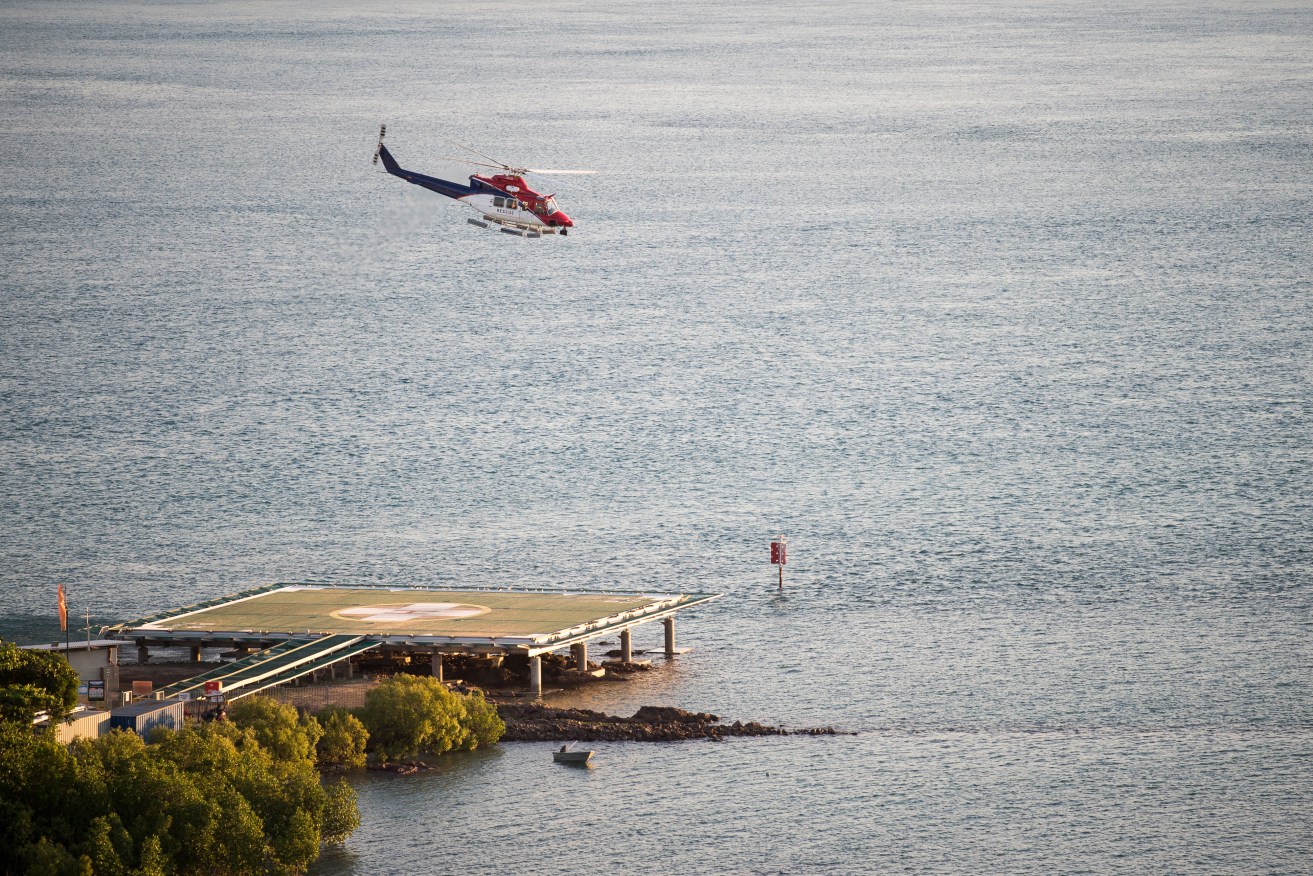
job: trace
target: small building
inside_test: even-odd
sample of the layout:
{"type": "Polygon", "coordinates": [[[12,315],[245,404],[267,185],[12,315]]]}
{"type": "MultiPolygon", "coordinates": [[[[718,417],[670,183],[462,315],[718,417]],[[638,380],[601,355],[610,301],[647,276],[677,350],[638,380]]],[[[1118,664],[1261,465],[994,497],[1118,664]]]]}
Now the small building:
{"type": "Polygon", "coordinates": [[[46,644],[21,646],[26,650],[52,652],[62,654],[78,674],[84,688],[92,682],[98,682],[85,692],[80,690],[80,694],[86,701],[89,692],[92,698],[89,704],[94,706],[103,702],[116,703],[119,690],[119,648],[123,645],[122,641],[101,639],[71,643],[57,642],[46,644]]]}
{"type": "Polygon", "coordinates": [[[131,703],[111,710],[109,720],[110,728],[131,730],[143,736],[156,727],[167,727],[175,730],[182,729],[184,722],[184,704],[181,700],[171,699],[169,700],[144,700],[131,703]]]}

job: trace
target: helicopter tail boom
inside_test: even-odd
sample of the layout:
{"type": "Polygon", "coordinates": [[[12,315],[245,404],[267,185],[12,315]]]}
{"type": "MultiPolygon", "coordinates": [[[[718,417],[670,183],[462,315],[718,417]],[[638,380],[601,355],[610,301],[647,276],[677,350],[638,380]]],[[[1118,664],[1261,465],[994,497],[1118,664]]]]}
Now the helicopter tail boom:
{"type": "Polygon", "coordinates": [[[474,193],[474,189],[465,185],[405,170],[399,165],[386,147],[380,143],[377,149],[377,157],[381,158],[385,169],[388,173],[399,177],[411,183],[433,191],[450,198],[458,200],[474,193]]]}

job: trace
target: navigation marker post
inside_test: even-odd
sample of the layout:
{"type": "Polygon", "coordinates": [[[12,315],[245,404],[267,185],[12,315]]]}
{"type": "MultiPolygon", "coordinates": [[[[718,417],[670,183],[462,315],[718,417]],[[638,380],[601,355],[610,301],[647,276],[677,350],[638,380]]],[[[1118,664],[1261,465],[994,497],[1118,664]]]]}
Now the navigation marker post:
{"type": "Polygon", "coordinates": [[[771,563],[779,567],[779,591],[783,592],[783,570],[787,560],[786,547],[786,542],[784,536],[780,535],[777,541],[772,541],[770,546],[771,550],[771,563]]]}

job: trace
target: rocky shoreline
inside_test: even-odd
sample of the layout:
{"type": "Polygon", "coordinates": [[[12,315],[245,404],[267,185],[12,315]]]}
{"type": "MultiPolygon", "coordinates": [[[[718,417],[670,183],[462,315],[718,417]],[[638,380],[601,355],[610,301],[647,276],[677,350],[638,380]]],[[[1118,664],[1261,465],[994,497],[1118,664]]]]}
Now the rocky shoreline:
{"type": "Polygon", "coordinates": [[[671,707],[644,706],[629,718],[583,709],[557,708],[534,703],[498,703],[497,709],[506,726],[503,742],[538,741],[633,741],[662,742],[701,739],[719,740],[723,738],[800,735],[852,735],[831,727],[789,729],[752,722],[735,721],[731,724],[723,724],[718,716],[707,713],[697,713],[671,707]]]}

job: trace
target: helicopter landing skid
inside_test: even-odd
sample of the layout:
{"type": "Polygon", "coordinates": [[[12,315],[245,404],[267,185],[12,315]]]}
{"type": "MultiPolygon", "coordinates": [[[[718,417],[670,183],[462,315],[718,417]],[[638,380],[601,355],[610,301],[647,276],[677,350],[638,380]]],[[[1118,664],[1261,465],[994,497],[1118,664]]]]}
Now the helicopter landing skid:
{"type": "Polygon", "coordinates": [[[484,215],[482,219],[467,218],[467,223],[484,228],[489,228],[491,223],[500,226],[499,230],[506,233],[535,238],[550,234],[565,233],[565,230],[550,226],[533,225],[511,222],[492,216],[484,215]]]}

